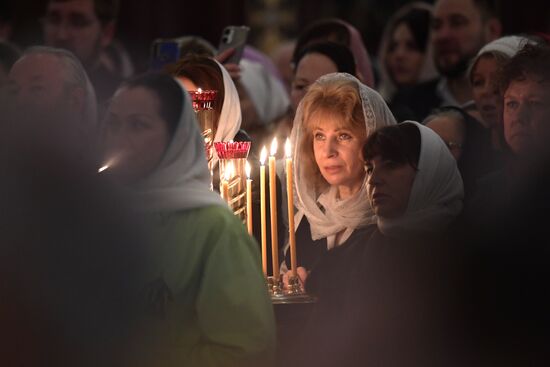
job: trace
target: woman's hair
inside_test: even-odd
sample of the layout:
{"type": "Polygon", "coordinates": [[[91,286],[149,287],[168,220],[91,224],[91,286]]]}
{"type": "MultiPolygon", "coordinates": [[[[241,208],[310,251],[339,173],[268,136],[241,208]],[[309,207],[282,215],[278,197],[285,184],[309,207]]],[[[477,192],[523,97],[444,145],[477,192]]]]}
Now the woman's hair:
{"type": "Polygon", "coordinates": [[[296,59],[293,60],[294,65],[298,66],[299,63],[306,55],[316,53],[321,54],[329,58],[337,67],[338,72],[344,72],[355,76],[356,72],[356,66],[353,54],[349,48],[341,44],[327,41],[325,42],[318,42],[305,47],[296,55],[296,59]]]}
{"type": "Polygon", "coordinates": [[[329,41],[347,46],[349,47],[351,42],[351,37],[348,28],[342,23],[334,19],[323,19],[310,24],[306,29],[304,29],[301,33],[296,43],[292,59],[294,66],[298,65],[294,61],[298,59],[298,56],[304,48],[313,43],[324,41],[329,41]]]}
{"type": "Polygon", "coordinates": [[[213,108],[215,112],[215,128],[217,128],[223,105],[225,94],[223,75],[218,64],[211,58],[204,56],[190,54],[176,62],[170,69],[170,73],[176,77],[184,77],[190,80],[199,87],[204,90],[217,90],[217,97],[213,104],[213,108]]]}
{"type": "Polygon", "coordinates": [[[9,72],[14,63],[19,59],[20,55],[20,51],[13,45],[9,43],[5,42],[0,42],[0,66],[3,67],[6,72],[9,72]]]}
{"type": "Polygon", "coordinates": [[[437,108],[431,111],[429,115],[423,120],[422,125],[426,125],[433,120],[437,118],[444,117],[454,119],[460,121],[465,124],[466,122],[465,113],[458,108],[456,108],[453,106],[444,106],[446,107],[437,108]]]}
{"type": "Polygon", "coordinates": [[[362,140],[366,139],[367,132],[362,103],[357,85],[353,80],[338,80],[322,81],[322,80],[312,84],[301,102],[303,114],[303,131],[301,141],[298,143],[300,147],[300,155],[304,162],[304,166],[307,173],[307,177],[313,177],[317,189],[327,185],[327,183],[321,175],[320,171],[316,163],[313,148],[313,132],[318,126],[314,124],[312,116],[318,113],[328,116],[335,117],[340,124],[340,127],[350,130],[358,139],[362,140]]]}
{"type": "Polygon", "coordinates": [[[383,160],[388,160],[400,164],[408,164],[417,170],[418,168],[421,146],[421,136],[418,127],[413,124],[404,122],[406,123],[383,127],[373,132],[368,138],[363,147],[363,157],[365,161],[370,160],[379,155],[383,160]]]}
{"type": "MultiPolygon", "coordinates": [[[[178,125],[184,107],[183,105],[184,97],[182,88],[174,78],[167,74],[155,73],[148,73],[133,78],[123,83],[120,88],[130,88],[143,87],[155,93],[159,97],[160,105],[159,114],[168,125],[170,136],[174,136],[175,131],[178,125]]],[[[191,108],[190,104],[184,108],[191,108]]]]}
{"type": "MultiPolygon", "coordinates": [[[[411,8],[408,12],[397,18],[394,23],[390,33],[390,38],[400,24],[405,24],[412,34],[416,47],[420,52],[425,53],[428,45],[430,30],[431,13],[428,9],[420,8],[411,8]]],[[[391,52],[391,38],[390,41],[390,45],[387,51],[391,52]]]]}
{"type": "Polygon", "coordinates": [[[509,61],[510,57],[501,52],[497,51],[489,51],[475,58],[470,68],[470,72],[468,74],[470,83],[473,83],[473,79],[475,68],[478,63],[480,59],[494,59],[496,63],[497,67],[497,72],[509,61]]]}

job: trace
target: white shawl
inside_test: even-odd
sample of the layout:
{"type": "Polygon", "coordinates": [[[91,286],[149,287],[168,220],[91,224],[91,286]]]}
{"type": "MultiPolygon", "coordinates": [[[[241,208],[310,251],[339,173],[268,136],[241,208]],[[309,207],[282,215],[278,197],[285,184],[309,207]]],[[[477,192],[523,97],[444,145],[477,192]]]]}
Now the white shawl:
{"type": "Polygon", "coordinates": [[[186,210],[214,205],[227,206],[218,194],[210,190],[210,174],[208,170],[204,149],[204,141],[200,132],[188,93],[183,85],[175,79],[181,87],[184,97],[180,119],[170,143],[158,167],[148,176],[131,187],[132,194],[146,212],[165,212],[186,210]]]}
{"type": "MultiPolygon", "coordinates": [[[[219,117],[218,126],[214,138],[214,142],[221,142],[233,140],[238,132],[241,126],[242,119],[240,102],[238,93],[234,83],[229,74],[223,65],[216,61],[223,76],[224,92],[224,99],[221,112],[219,117]]],[[[219,159],[216,154],[214,154],[213,161],[213,167],[216,167],[219,159]]]]}
{"type": "Polygon", "coordinates": [[[391,237],[405,238],[412,235],[437,233],[443,231],[458,215],[462,209],[464,196],[463,183],[454,158],[441,138],[432,130],[416,122],[408,121],[403,123],[411,123],[417,126],[420,131],[421,141],[421,147],[417,173],[414,179],[407,208],[404,214],[397,218],[390,219],[378,217],[378,227],[382,233],[391,237]]]}
{"type": "MultiPolygon", "coordinates": [[[[344,200],[337,199],[337,188],[331,188],[325,192],[317,192],[315,182],[306,174],[299,155],[304,133],[302,103],[298,107],[291,136],[293,150],[294,168],[294,176],[295,204],[297,211],[295,219],[297,229],[301,218],[305,215],[311,226],[311,236],[313,240],[328,238],[328,248],[335,246],[335,236],[340,232],[345,231],[339,242],[343,242],[355,229],[376,221],[373,211],[367,198],[366,185],[366,177],[360,190],[351,197],[344,200]]],[[[395,119],[382,98],[377,92],[363,84],[357,78],[345,73],[332,73],[318,79],[315,84],[326,85],[338,80],[350,80],[356,83],[361,98],[365,121],[365,128],[368,135],[377,128],[388,125],[396,124],[395,119]]]]}

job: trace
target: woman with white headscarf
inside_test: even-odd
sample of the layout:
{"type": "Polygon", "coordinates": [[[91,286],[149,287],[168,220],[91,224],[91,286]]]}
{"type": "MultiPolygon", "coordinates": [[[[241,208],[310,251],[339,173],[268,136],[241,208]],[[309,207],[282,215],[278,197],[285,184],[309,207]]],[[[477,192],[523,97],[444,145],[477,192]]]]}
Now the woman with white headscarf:
{"type": "MultiPolygon", "coordinates": [[[[293,150],[295,185],[295,204],[297,211],[295,216],[298,266],[311,270],[319,259],[326,251],[341,245],[353,236],[359,236],[359,230],[376,221],[375,216],[369,203],[366,199],[366,179],[361,151],[363,145],[369,134],[377,128],[396,123],[386,104],[378,93],[363,84],[353,76],[343,73],[334,73],[323,76],[311,86],[298,107],[291,136],[293,150]]],[[[287,253],[286,266],[291,265],[287,253]]]]}
{"type": "MultiPolygon", "coordinates": [[[[238,133],[241,127],[242,118],[238,92],[233,81],[225,68],[215,60],[207,56],[189,55],[179,60],[172,68],[171,74],[180,80],[188,91],[196,91],[200,88],[203,90],[217,90],[217,97],[213,104],[214,114],[214,130],[215,128],[214,142],[220,142],[234,140],[238,133]]],[[[213,167],[217,167],[218,157],[214,152],[213,167]]]]}
{"type": "Polygon", "coordinates": [[[367,199],[377,216],[376,224],[369,227],[368,234],[327,253],[308,279],[307,289],[319,297],[301,349],[302,366],[329,366],[338,365],[353,366],[376,365],[399,366],[449,365],[438,358],[454,359],[447,349],[449,330],[454,330],[449,318],[446,290],[452,289],[450,272],[453,257],[446,243],[446,231],[462,210],[463,184],[455,160],[440,137],[430,129],[415,122],[406,122],[395,126],[388,126],[376,131],[368,138],[363,150],[367,173],[367,199]]]}
{"type": "Polygon", "coordinates": [[[149,337],[142,350],[149,355],[138,357],[149,358],[157,365],[244,366],[262,364],[271,357],[274,344],[274,326],[273,313],[260,266],[260,261],[256,243],[248,236],[242,224],[229,210],[218,194],[209,189],[210,176],[204,154],[204,145],[190,100],[183,86],[168,75],[153,74],[139,77],[125,83],[115,94],[110,105],[105,123],[105,141],[106,159],[110,164],[106,171],[125,187],[129,195],[144,213],[146,222],[152,229],[152,245],[146,291],[146,305],[148,312],[145,324],[152,328],[142,334],[149,337]]]}

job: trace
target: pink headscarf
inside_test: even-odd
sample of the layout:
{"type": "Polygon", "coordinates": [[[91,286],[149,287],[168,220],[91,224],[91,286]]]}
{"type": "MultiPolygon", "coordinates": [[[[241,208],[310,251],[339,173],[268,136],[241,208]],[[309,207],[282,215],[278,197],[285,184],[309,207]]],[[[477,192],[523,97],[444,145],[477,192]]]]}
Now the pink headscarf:
{"type": "Polygon", "coordinates": [[[363,83],[372,88],[374,88],[374,84],[375,84],[371,61],[361,35],[355,27],[348,23],[342,20],[338,19],[334,19],[335,21],[344,25],[348,29],[350,36],[350,48],[354,56],[357,67],[358,72],[361,74],[360,77],[362,79],[363,83]]]}

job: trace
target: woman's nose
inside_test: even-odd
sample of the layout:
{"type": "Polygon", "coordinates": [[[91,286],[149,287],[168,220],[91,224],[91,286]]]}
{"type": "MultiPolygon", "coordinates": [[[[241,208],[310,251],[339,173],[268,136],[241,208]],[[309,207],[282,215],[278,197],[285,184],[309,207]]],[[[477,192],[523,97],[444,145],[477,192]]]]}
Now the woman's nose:
{"type": "Polygon", "coordinates": [[[325,155],[328,157],[333,157],[337,155],[337,143],[335,139],[332,139],[328,138],[325,147],[325,155]]]}

